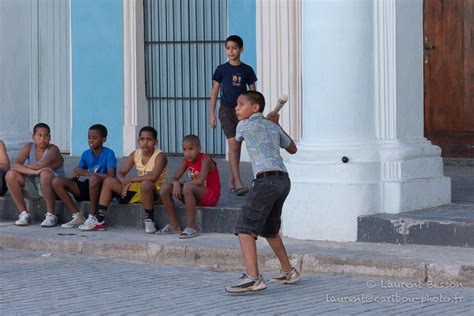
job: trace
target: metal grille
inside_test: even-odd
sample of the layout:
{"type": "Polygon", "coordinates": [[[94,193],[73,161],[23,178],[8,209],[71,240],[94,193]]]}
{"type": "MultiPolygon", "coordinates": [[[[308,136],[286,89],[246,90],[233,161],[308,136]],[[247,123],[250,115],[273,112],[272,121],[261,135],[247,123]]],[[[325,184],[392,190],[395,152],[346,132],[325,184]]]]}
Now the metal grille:
{"type": "Polygon", "coordinates": [[[221,155],[225,154],[225,141],[219,122],[216,129],[211,128],[208,121],[210,110],[210,95],[212,88],[212,76],[214,68],[226,60],[224,45],[227,32],[227,0],[144,0],[145,42],[146,92],[149,105],[150,124],[156,128],[159,134],[160,146],[164,151],[171,153],[182,153],[181,140],[186,135],[192,133],[200,137],[203,151],[207,153],[221,155]]]}

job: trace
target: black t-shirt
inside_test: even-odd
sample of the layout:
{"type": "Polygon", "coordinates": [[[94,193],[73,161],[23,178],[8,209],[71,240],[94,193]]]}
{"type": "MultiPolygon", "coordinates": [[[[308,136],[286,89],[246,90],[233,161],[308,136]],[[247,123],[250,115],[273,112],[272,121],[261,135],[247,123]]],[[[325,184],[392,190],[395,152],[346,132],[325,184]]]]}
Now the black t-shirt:
{"type": "Polygon", "coordinates": [[[250,85],[256,82],[257,80],[254,70],[249,65],[242,63],[238,66],[234,66],[227,62],[226,63],[218,66],[213,75],[213,80],[221,84],[221,106],[224,106],[233,108],[236,106],[239,95],[243,92],[247,91],[247,85],[250,85]]]}

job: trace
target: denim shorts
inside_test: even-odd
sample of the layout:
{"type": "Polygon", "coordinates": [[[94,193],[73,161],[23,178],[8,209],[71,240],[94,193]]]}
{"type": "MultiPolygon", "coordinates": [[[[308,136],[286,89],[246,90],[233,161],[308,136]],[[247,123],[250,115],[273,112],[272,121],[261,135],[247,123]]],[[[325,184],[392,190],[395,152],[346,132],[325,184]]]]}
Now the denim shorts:
{"type": "Polygon", "coordinates": [[[248,199],[241,209],[235,228],[235,234],[237,235],[241,233],[254,234],[264,237],[274,237],[278,235],[281,225],[281,215],[283,205],[290,191],[291,183],[287,173],[283,175],[275,175],[259,177],[252,182],[252,187],[248,195],[248,199]]]}

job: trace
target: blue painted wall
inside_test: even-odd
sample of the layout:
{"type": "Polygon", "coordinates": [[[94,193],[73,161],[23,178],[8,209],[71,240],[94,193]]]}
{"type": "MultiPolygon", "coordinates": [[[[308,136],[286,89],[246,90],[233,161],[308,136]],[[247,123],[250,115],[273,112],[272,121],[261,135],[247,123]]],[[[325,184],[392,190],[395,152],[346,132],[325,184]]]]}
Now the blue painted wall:
{"type": "Polygon", "coordinates": [[[72,76],[72,147],[72,155],[79,155],[88,148],[87,139],[88,126],[99,123],[106,125],[109,134],[106,146],[114,150],[117,156],[123,156],[123,141],[122,136],[123,112],[123,42],[122,1],[112,0],[72,0],[71,6],[72,76]]]}
{"type": "Polygon", "coordinates": [[[241,57],[242,61],[247,64],[249,64],[257,73],[256,42],[256,0],[228,0],[228,34],[230,35],[235,34],[241,36],[244,41],[244,52],[241,57]]]}

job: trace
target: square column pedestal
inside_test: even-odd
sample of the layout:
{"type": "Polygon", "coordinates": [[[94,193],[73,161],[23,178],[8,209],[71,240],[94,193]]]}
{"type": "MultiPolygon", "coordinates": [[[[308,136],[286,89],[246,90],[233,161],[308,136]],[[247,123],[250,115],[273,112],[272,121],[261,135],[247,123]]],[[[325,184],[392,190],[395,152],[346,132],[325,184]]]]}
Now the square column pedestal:
{"type": "Polygon", "coordinates": [[[384,142],[378,141],[361,143],[329,144],[303,142],[299,144],[299,152],[286,163],[292,182],[291,191],[284,206],[282,234],[286,236],[300,239],[346,241],[355,241],[357,237],[357,220],[359,216],[380,213],[396,213],[451,203],[451,179],[443,175],[443,164],[439,148],[424,139],[418,141],[402,142],[384,142]],[[349,160],[345,163],[342,161],[344,156],[349,160]]]}

